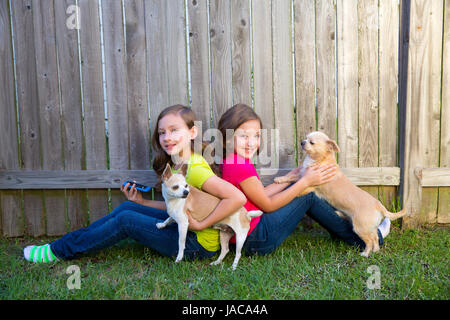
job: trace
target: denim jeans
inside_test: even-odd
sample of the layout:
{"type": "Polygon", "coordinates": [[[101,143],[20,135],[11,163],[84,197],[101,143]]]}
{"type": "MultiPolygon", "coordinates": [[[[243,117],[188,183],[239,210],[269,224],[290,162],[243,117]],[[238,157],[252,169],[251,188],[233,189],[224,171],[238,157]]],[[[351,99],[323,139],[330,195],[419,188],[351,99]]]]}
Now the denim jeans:
{"type": "MultiPolygon", "coordinates": [[[[244,254],[249,255],[255,254],[262,255],[268,254],[277,248],[297,227],[303,216],[307,214],[329,232],[332,237],[340,239],[351,245],[358,246],[362,251],[365,247],[365,244],[353,230],[352,223],[340,217],[335,213],[335,209],[326,202],[318,197],[313,192],[296,198],[283,207],[273,212],[263,214],[258,224],[248,237],[243,247],[244,254]]],[[[378,231],[379,242],[381,246],[384,242],[380,231],[378,231]]]]}
{"type": "MultiPolygon", "coordinates": [[[[76,258],[81,254],[99,250],[109,247],[126,238],[131,238],[144,245],[166,256],[175,257],[178,252],[178,228],[176,223],[172,223],[163,229],[158,229],[155,223],[162,222],[169,217],[166,211],[145,206],[129,201],[125,201],[107,215],[96,221],[89,226],[69,233],[50,244],[52,252],[59,258],[65,260],[76,258]]],[[[184,253],[184,258],[189,259],[195,259],[210,258],[216,254],[205,249],[198,242],[195,232],[188,231],[184,253]]]]}

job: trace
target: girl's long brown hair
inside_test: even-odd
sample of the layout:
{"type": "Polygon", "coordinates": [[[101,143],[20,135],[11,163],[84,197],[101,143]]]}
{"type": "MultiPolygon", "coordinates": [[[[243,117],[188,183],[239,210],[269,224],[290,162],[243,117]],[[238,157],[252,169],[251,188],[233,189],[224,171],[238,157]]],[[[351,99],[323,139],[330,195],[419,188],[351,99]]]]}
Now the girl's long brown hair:
{"type": "MultiPolygon", "coordinates": [[[[161,177],[167,163],[169,163],[171,167],[174,165],[171,156],[166,153],[162,148],[159,141],[159,121],[165,116],[169,114],[175,114],[180,116],[184,121],[189,129],[190,129],[194,126],[194,122],[198,120],[195,113],[191,108],[178,104],[166,108],[160,113],[157,119],[155,128],[154,129],[152,137],[152,143],[153,149],[156,153],[153,160],[153,168],[155,172],[158,176],[158,181],[154,188],[158,191],[162,190],[161,189],[161,177]]],[[[218,169],[214,163],[210,163],[211,168],[214,173],[218,174],[218,169]]],[[[191,141],[191,152],[194,152],[194,141],[191,141]]],[[[202,143],[202,151],[206,147],[207,143],[202,143]]]]}
{"type": "MultiPolygon", "coordinates": [[[[251,120],[258,120],[260,124],[261,129],[264,127],[260,118],[252,108],[245,104],[236,104],[225,112],[221,117],[218,124],[218,129],[221,133],[223,138],[222,144],[223,154],[222,154],[225,159],[226,155],[226,147],[227,143],[226,138],[226,130],[229,129],[235,130],[244,123],[251,120]]],[[[258,148],[257,154],[259,154],[259,150],[258,148]]]]}

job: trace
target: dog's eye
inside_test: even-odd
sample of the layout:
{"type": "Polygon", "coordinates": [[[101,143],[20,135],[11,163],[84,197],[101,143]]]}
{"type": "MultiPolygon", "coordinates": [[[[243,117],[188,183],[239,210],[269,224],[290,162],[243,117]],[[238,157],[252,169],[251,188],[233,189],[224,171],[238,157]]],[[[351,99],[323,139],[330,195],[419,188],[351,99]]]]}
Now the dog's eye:
{"type": "Polygon", "coordinates": [[[177,185],[172,187],[173,190],[176,190],[180,187],[177,185]]]}
{"type": "Polygon", "coordinates": [[[313,145],[314,145],[314,142],[310,141],[310,144],[313,145]]]}
{"type": "Polygon", "coordinates": [[[188,184],[187,185],[186,183],[185,188],[188,188],[188,184]]]}

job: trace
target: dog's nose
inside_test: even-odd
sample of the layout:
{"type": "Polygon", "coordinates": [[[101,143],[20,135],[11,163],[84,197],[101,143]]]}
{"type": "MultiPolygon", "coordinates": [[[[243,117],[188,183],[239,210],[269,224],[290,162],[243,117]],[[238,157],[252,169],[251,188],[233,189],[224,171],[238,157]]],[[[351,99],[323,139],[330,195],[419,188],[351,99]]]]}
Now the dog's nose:
{"type": "Polygon", "coordinates": [[[305,139],[304,141],[301,142],[301,145],[303,148],[306,143],[305,139]]]}
{"type": "Polygon", "coordinates": [[[189,192],[188,190],[184,190],[183,192],[183,196],[184,198],[188,196],[189,192]]]}

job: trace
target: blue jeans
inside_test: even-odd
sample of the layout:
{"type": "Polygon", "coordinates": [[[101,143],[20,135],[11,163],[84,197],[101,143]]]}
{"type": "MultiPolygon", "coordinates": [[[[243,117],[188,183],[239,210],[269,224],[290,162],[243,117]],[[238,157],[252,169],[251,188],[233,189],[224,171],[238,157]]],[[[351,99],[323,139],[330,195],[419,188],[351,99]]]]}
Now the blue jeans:
{"type": "MultiPolygon", "coordinates": [[[[131,238],[144,245],[166,256],[175,257],[178,252],[178,228],[176,223],[171,224],[163,229],[158,229],[155,223],[162,222],[169,217],[166,211],[145,206],[129,201],[125,201],[107,215],[91,224],[90,226],[69,233],[50,244],[52,252],[59,258],[65,260],[76,258],[81,254],[100,250],[111,246],[126,238],[131,238]]],[[[211,252],[205,249],[198,242],[195,232],[188,231],[184,253],[184,258],[191,259],[200,258],[209,258],[215,255],[216,252],[211,252]]]]}
{"type": "MultiPolygon", "coordinates": [[[[365,244],[353,230],[352,223],[340,217],[335,213],[335,209],[325,201],[319,198],[313,193],[309,194],[296,198],[283,207],[273,212],[263,214],[258,224],[248,237],[243,247],[245,255],[250,255],[254,254],[263,255],[270,253],[278,247],[297,227],[303,216],[307,214],[329,232],[332,237],[340,239],[351,245],[359,246],[363,251],[365,244]]],[[[384,242],[380,230],[378,231],[379,242],[381,246],[384,242]]]]}

